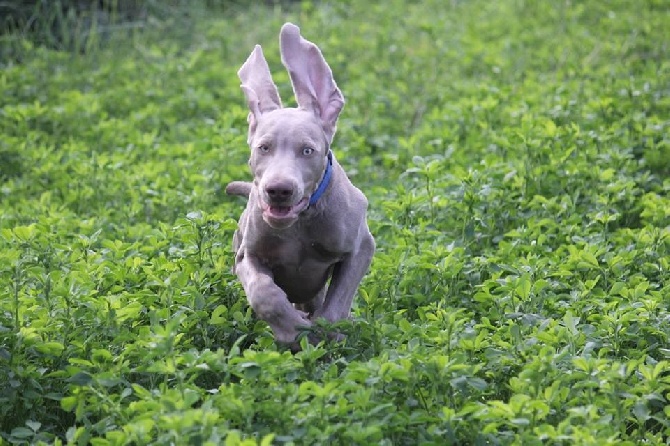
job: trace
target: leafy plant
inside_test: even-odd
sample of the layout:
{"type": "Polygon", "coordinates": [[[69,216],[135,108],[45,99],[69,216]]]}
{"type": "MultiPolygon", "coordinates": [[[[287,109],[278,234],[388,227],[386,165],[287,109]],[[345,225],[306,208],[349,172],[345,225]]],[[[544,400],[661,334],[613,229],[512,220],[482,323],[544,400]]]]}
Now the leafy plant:
{"type": "MultiPolygon", "coordinates": [[[[2,37],[22,57],[2,60],[0,130],[0,442],[15,444],[554,444],[665,444],[670,436],[670,312],[670,208],[667,147],[670,110],[667,24],[670,12],[662,1],[503,2],[368,2],[350,1],[224,7],[195,2],[188,17],[169,7],[132,33],[112,32],[80,53],[45,47],[18,32],[2,37]],[[314,328],[345,333],[343,342],[327,341],[294,354],[274,343],[269,327],[254,316],[232,271],[231,238],[244,201],[225,197],[223,187],[232,179],[247,179],[246,109],[235,72],[255,43],[263,43],[271,67],[279,68],[276,31],[289,19],[321,46],[347,101],[333,148],[339,161],[370,200],[370,226],[378,245],[373,265],[359,289],[351,320],[314,328]]],[[[276,81],[284,97],[290,97],[289,77],[277,69],[276,81]]]]}

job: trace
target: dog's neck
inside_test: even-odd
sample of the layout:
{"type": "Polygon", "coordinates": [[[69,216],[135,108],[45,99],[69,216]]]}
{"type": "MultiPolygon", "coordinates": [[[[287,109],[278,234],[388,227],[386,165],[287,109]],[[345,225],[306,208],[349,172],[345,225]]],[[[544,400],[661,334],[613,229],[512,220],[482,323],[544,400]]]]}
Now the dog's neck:
{"type": "Polygon", "coordinates": [[[322,178],[317,188],[314,193],[310,197],[309,206],[314,206],[326,190],[330,182],[332,174],[332,161],[333,155],[331,150],[329,148],[327,155],[327,161],[325,170],[322,178]]]}

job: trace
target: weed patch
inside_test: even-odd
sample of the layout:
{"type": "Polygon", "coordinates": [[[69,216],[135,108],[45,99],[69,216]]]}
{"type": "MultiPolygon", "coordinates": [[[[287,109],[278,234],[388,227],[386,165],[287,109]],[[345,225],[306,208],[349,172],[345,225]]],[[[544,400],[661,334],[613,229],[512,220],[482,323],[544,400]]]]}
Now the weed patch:
{"type": "MultiPolygon", "coordinates": [[[[662,1],[560,2],[481,1],[365,2],[354,1],[242,7],[233,14],[196,14],[188,30],[172,28],[169,21],[128,34],[117,34],[89,51],[75,53],[43,48],[18,37],[21,63],[4,61],[0,87],[0,442],[15,444],[556,444],[665,444],[670,436],[670,195],[668,9],[662,1]],[[346,340],[305,347],[295,355],[275,345],[269,328],[254,316],[232,271],[231,238],[244,203],[224,196],[223,189],[229,180],[247,178],[246,108],[235,73],[255,43],[263,43],[270,67],[279,67],[276,32],[289,19],[322,47],[347,101],[332,148],[348,174],[370,199],[370,223],[378,251],[356,297],[352,319],[336,325],[346,340]]],[[[279,89],[288,88],[288,77],[277,68],[279,89]]]]}

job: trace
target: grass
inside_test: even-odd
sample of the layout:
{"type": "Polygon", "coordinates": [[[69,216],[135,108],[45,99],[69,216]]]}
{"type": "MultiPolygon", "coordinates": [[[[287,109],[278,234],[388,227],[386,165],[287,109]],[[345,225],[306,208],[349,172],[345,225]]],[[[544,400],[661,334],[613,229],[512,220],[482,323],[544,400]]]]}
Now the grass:
{"type": "Polygon", "coordinates": [[[665,444],[670,436],[670,41],[666,31],[670,10],[664,1],[559,2],[539,1],[367,2],[354,0],[265,6],[149,22],[148,26],[89,44],[86,53],[45,49],[18,37],[9,39],[17,59],[3,61],[0,87],[0,444],[581,444],[665,444]],[[246,109],[235,72],[256,43],[261,43],[286,103],[291,90],[278,58],[277,32],[285,20],[295,21],[322,49],[347,100],[334,145],[335,155],[370,200],[370,225],[379,250],[359,290],[352,320],[339,324],[347,336],[345,343],[308,346],[295,355],[275,345],[268,326],[254,317],[232,272],[231,238],[244,202],[225,197],[222,189],[229,180],[247,178],[246,109]]]}

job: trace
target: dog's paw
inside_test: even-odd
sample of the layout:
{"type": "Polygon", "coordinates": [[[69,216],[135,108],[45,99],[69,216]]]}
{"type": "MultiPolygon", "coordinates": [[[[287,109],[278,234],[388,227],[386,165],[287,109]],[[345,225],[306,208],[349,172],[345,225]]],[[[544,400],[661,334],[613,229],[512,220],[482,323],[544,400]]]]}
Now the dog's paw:
{"type": "Polygon", "coordinates": [[[306,325],[311,325],[312,323],[310,320],[310,314],[307,312],[301,310],[295,309],[296,313],[305,321],[306,325]]]}

